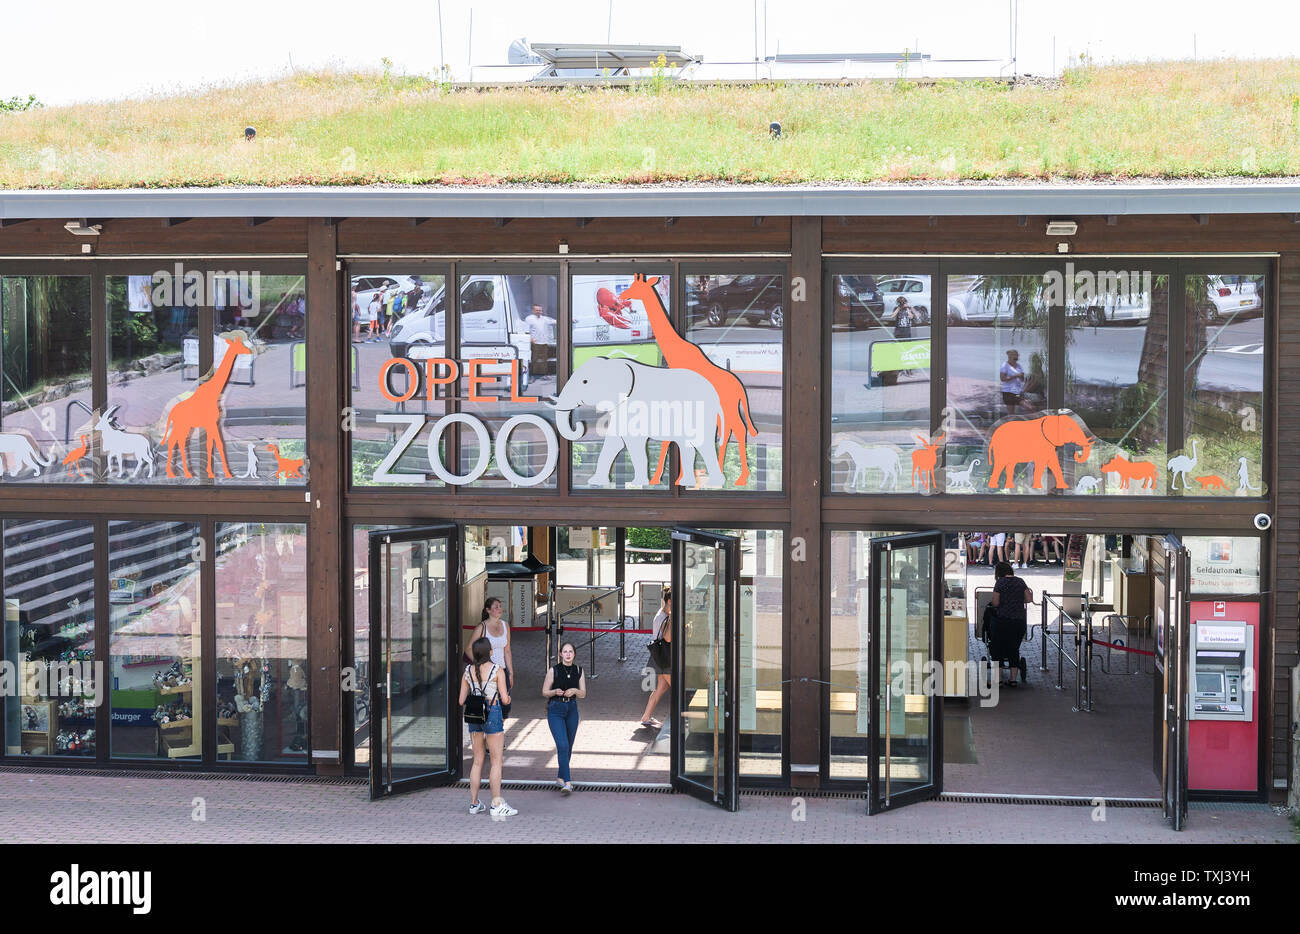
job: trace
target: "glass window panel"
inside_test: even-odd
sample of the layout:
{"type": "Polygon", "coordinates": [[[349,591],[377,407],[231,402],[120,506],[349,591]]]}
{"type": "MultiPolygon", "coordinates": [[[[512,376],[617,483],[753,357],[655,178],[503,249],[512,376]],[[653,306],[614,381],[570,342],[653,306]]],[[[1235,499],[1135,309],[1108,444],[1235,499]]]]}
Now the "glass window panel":
{"type": "Polygon", "coordinates": [[[882,726],[878,754],[881,758],[879,777],[890,796],[931,782],[931,748],[930,697],[925,688],[927,673],[924,661],[934,658],[931,623],[933,588],[932,548],[928,545],[898,547],[883,558],[888,569],[883,571],[879,613],[881,646],[878,677],[883,690],[878,710],[882,726]],[[885,714],[884,691],[891,692],[890,713],[885,714]]]}
{"type": "MultiPolygon", "coordinates": [[[[355,422],[350,435],[352,485],[385,487],[409,485],[440,487],[445,485],[432,470],[428,455],[429,426],[445,413],[446,386],[425,381],[425,359],[446,357],[444,275],[395,273],[355,275],[350,282],[350,320],[345,326],[351,333],[350,353],[353,367],[350,389],[355,422]],[[413,480],[376,480],[375,473],[402,437],[409,423],[380,421],[380,416],[422,415],[422,429],[388,469],[389,473],[415,475],[413,480]],[[393,365],[388,380],[387,391],[398,398],[410,394],[411,398],[398,402],[386,397],[379,378],[387,361],[394,358],[410,360],[412,365],[393,365]]],[[[450,431],[445,431],[437,447],[440,463],[444,463],[450,431]]],[[[438,369],[434,379],[445,376],[445,370],[438,369]]]]}
{"type": "Polygon", "coordinates": [[[1066,309],[1065,407],[1073,412],[1099,442],[1082,465],[1068,455],[1058,457],[1069,493],[1159,495],[1165,492],[1168,320],[1168,277],[1140,271],[1087,270],[1083,282],[1077,272],[1071,300],[1066,309]],[[1117,457],[1137,467],[1103,472],[1117,457]],[[1144,471],[1147,479],[1141,480],[1133,471],[1144,471]]]}
{"type": "MultiPolygon", "coordinates": [[[[205,727],[200,715],[203,695],[200,626],[200,573],[193,546],[201,531],[195,523],[135,520],[109,522],[110,665],[112,716],[109,753],[115,758],[201,759],[205,727]]],[[[229,727],[217,725],[219,757],[230,758],[229,727]]]]}
{"type": "Polygon", "coordinates": [[[3,406],[0,416],[0,453],[5,479],[38,482],[93,480],[93,462],[90,451],[93,426],[91,390],[91,298],[89,277],[53,276],[0,276],[0,318],[3,322],[2,389],[3,406]]]}
{"type": "Polygon", "coordinates": [[[353,550],[352,589],[352,664],[355,674],[355,690],[352,695],[352,741],[354,764],[363,767],[368,766],[370,749],[370,714],[372,700],[370,694],[370,615],[369,532],[384,527],[376,525],[354,525],[352,539],[353,550]]]}
{"type": "MultiPolygon", "coordinates": [[[[555,409],[546,401],[555,396],[558,299],[558,277],[554,275],[476,275],[461,276],[461,350],[459,356],[466,371],[461,378],[460,411],[476,417],[485,426],[489,452],[487,469],[470,487],[515,488],[508,472],[527,480],[542,475],[542,482],[521,484],[551,490],[558,484],[555,464],[547,470],[548,457],[559,452],[558,437],[535,423],[523,422],[509,432],[507,471],[496,460],[496,441],[507,421],[517,416],[530,416],[552,427],[555,409]],[[471,393],[469,360],[479,360],[474,372],[481,377],[492,377],[489,382],[476,381],[471,393]],[[532,402],[512,401],[516,397],[533,398],[532,402]],[[488,400],[470,402],[471,394],[488,400]]],[[[479,459],[481,438],[469,426],[461,424],[461,475],[470,474],[479,459]]]]}
{"type": "Polygon", "coordinates": [[[602,357],[655,367],[667,366],[656,338],[662,333],[669,342],[677,336],[670,323],[671,281],[668,275],[638,279],[631,272],[573,276],[570,300],[572,374],[556,403],[557,431],[570,434],[573,489],[611,488],[666,492],[674,478],[668,475],[667,442],[647,437],[648,424],[634,425],[632,416],[638,412],[646,419],[655,412],[643,406],[629,406],[623,432],[607,430],[603,425],[601,403],[609,414],[627,386],[628,370],[594,359],[602,357]],[[636,475],[644,456],[644,476],[636,475]],[[582,424],[581,433],[568,430],[582,424]]]}
{"type": "Polygon", "coordinates": [[[220,387],[219,403],[196,407],[195,416],[201,425],[220,418],[220,435],[224,442],[229,478],[217,460],[190,464],[194,472],[211,470],[221,482],[293,485],[306,485],[308,472],[306,460],[306,400],[307,396],[306,331],[307,303],[304,275],[239,274],[230,276],[225,289],[214,294],[213,383],[220,387]],[[243,341],[232,340],[238,334],[243,341]]]}
{"type": "MultiPolygon", "coordinates": [[[[1048,311],[1045,276],[1021,275],[957,275],[948,277],[947,325],[948,409],[943,440],[946,466],[945,481],[950,492],[987,492],[990,473],[988,443],[994,427],[1009,417],[1047,414],[1048,370],[1048,311]],[[968,478],[969,483],[952,482],[957,473],[968,478]]],[[[1014,490],[1019,493],[1042,492],[1053,484],[1044,481],[1043,490],[1032,490],[1032,471],[1025,465],[1015,471],[1014,490]]],[[[1005,479],[1000,477],[999,487],[1006,487],[1005,479]]]]}
{"type": "Polygon", "coordinates": [[[196,304],[184,305],[184,296],[159,287],[160,278],[148,274],[106,277],[106,304],[109,322],[108,405],[104,419],[93,422],[99,427],[108,483],[199,483],[202,473],[193,469],[202,463],[203,435],[196,431],[189,436],[186,450],[194,477],[187,480],[182,473],[178,452],[174,451],[173,478],[167,475],[166,449],[162,445],[169,410],[182,394],[193,391],[198,370],[198,340],[199,310],[196,304]]]}
{"type": "Polygon", "coordinates": [[[1191,592],[1198,594],[1219,594],[1252,595],[1260,593],[1261,540],[1257,537],[1227,536],[1185,536],[1181,539],[1189,551],[1191,567],[1191,592]]]}
{"type": "Polygon", "coordinates": [[[832,277],[831,382],[831,490],[847,492],[912,492],[909,453],[917,447],[917,436],[929,437],[931,377],[930,360],[931,281],[930,276],[884,272],[836,275],[832,277]]]}
{"type": "Polygon", "coordinates": [[[1206,273],[1185,277],[1187,344],[1184,381],[1186,396],[1184,424],[1186,447],[1169,461],[1171,488],[1176,487],[1180,495],[1199,496],[1228,495],[1263,496],[1266,492],[1261,473],[1263,461],[1265,346],[1269,326],[1267,276],[1206,273]]]}
{"type": "Polygon", "coordinates": [[[614,587],[617,582],[617,529],[610,527],[577,527],[561,526],[556,529],[558,557],[556,563],[556,582],[563,586],[614,587]]]}
{"type": "MultiPolygon", "coordinates": [[[[782,489],[783,346],[785,295],[785,277],[764,273],[691,275],[685,278],[686,339],[705,353],[706,362],[694,362],[690,354],[671,353],[661,337],[659,341],[669,366],[696,369],[712,386],[712,394],[721,404],[723,454],[720,465],[725,478],[722,490],[777,491],[782,489]]],[[[693,469],[697,484],[717,487],[708,479],[707,457],[701,456],[693,469]]]]}
{"type": "Polygon", "coordinates": [[[779,530],[720,530],[712,531],[740,538],[740,602],[738,608],[739,636],[738,657],[739,679],[740,754],[739,773],[742,777],[780,778],[782,768],[783,726],[783,533],[779,530]]]}
{"type": "Polygon", "coordinates": [[[3,521],[5,630],[4,659],[13,669],[18,696],[7,698],[6,753],[11,756],[32,755],[94,757],[96,749],[95,718],[97,704],[103,701],[104,678],[94,665],[94,532],[92,523],[39,519],[3,521]]]}
{"type": "Polygon", "coordinates": [[[216,525],[216,610],[217,682],[215,686],[219,730],[228,729],[231,748],[226,754],[237,760],[306,763],[308,754],[307,716],[308,712],[305,526],[294,524],[222,522],[216,525]]]}
{"type": "Polygon", "coordinates": [[[832,531],[831,536],[829,676],[828,696],[830,733],[829,776],[833,779],[868,780],[870,699],[869,688],[869,586],[870,540],[895,534],[889,531],[832,531]]]}
{"type": "Polygon", "coordinates": [[[726,552],[713,546],[684,542],[684,569],[682,617],[684,624],[682,656],[683,660],[680,729],[681,774],[717,792],[726,785],[727,759],[716,746],[715,733],[721,734],[724,728],[721,721],[725,708],[720,690],[725,681],[727,663],[722,600],[726,600],[725,589],[716,585],[728,576],[726,552]]]}

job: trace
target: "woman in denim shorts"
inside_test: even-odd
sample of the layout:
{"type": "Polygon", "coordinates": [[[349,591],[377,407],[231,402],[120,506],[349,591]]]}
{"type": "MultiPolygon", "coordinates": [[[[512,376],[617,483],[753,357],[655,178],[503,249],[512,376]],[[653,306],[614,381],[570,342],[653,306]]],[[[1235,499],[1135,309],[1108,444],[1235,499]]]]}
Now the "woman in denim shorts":
{"type": "Polygon", "coordinates": [[[478,799],[485,751],[491,754],[490,785],[492,805],[491,814],[495,817],[508,817],[518,813],[501,796],[502,763],[504,742],[502,703],[509,703],[510,696],[504,670],[491,661],[491,642],[485,637],[480,637],[472,643],[473,663],[465,667],[459,701],[462,706],[471,692],[485,696],[489,705],[487,722],[482,724],[467,723],[471,738],[473,754],[473,763],[470,775],[471,805],[468,812],[474,815],[488,809],[478,799]]]}

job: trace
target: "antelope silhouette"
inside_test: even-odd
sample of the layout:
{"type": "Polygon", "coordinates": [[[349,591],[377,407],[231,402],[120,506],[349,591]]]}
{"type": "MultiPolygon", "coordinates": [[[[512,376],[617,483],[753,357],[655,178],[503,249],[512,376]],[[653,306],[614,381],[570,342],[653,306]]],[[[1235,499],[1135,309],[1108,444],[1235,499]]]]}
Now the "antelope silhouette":
{"type": "Polygon", "coordinates": [[[931,441],[919,435],[914,435],[921,448],[912,452],[912,484],[915,489],[917,476],[920,475],[923,489],[929,491],[934,487],[935,481],[934,470],[937,462],[938,446],[944,437],[944,433],[940,433],[931,441]]]}

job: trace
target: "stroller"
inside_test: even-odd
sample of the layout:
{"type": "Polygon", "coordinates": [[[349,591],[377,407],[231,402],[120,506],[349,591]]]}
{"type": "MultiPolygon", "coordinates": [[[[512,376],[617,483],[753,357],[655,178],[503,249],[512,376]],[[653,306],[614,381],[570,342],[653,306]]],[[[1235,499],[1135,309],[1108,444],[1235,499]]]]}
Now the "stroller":
{"type": "MultiPolygon", "coordinates": [[[[987,676],[991,678],[992,631],[996,618],[996,611],[992,603],[992,591],[981,589],[976,591],[977,606],[982,606],[976,628],[976,636],[984,645],[986,654],[981,657],[981,665],[987,676]]],[[[1018,662],[1021,683],[1027,682],[1027,666],[1025,656],[1019,655],[1018,662]]],[[[1006,661],[999,663],[1002,668],[1010,667],[1006,661]]]]}

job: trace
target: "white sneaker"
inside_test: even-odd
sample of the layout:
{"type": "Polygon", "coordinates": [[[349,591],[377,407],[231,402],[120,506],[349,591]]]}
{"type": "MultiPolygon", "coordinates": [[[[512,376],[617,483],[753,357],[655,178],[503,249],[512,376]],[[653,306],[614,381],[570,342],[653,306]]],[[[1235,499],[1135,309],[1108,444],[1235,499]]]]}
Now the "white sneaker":
{"type": "Polygon", "coordinates": [[[574,791],[572,783],[564,783],[561,789],[563,795],[566,796],[570,795],[574,791]]]}
{"type": "Polygon", "coordinates": [[[468,813],[472,815],[481,813],[487,809],[487,805],[481,802],[475,802],[470,805],[468,813]]]}
{"type": "Polygon", "coordinates": [[[516,815],[519,812],[503,800],[498,804],[493,806],[490,812],[490,816],[494,818],[502,818],[516,815]]]}

